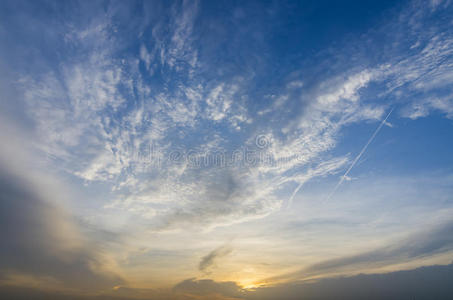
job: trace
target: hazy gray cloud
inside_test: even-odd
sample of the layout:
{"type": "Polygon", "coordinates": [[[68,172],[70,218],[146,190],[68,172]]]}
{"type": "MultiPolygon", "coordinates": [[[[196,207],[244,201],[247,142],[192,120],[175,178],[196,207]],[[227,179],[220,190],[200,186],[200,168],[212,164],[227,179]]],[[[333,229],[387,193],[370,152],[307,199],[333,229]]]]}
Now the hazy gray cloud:
{"type": "Polygon", "coordinates": [[[212,280],[206,279],[204,280],[188,279],[184,281],[177,284],[173,289],[176,292],[180,292],[192,294],[197,295],[212,295],[219,294],[223,296],[229,297],[242,298],[244,294],[240,287],[234,282],[217,282],[212,280]]]}
{"type": "Polygon", "coordinates": [[[272,287],[259,288],[254,291],[247,293],[246,300],[253,300],[257,299],[261,300],[274,299],[286,300],[305,299],[317,299],[321,300],[334,299],[443,299],[449,299],[453,293],[453,286],[450,281],[453,275],[453,264],[445,266],[430,266],[407,271],[401,271],[382,274],[361,275],[350,277],[324,279],[313,283],[309,282],[305,283],[293,283],[283,284],[272,287]]]}
{"type": "MultiPolygon", "coordinates": [[[[1,140],[7,141],[0,150],[0,235],[2,239],[0,250],[0,284],[6,284],[39,285],[43,288],[70,288],[80,290],[86,290],[110,288],[122,282],[121,278],[107,270],[105,262],[99,249],[91,239],[83,234],[79,224],[61,205],[67,200],[64,188],[58,185],[48,173],[38,173],[32,168],[40,161],[30,154],[23,142],[27,136],[20,130],[2,123],[2,128],[7,129],[0,133],[1,140]]],[[[87,228],[86,232],[93,232],[96,230],[87,228]]]]}
{"type": "Polygon", "coordinates": [[[0,168],[0,234],[3,241],[0,250],[0,267],[2,275],[7,278],[16,274],[30,276],[38,279],[43,278],[52,278],[57,282],[63,285],[70,284],[72,288],[89,289],[97,289],[101,287],[111,287],[123,281],[118,277],[112,274],[102,272],[102,261],[95,251],[89,248],[75,226],[71,221],[71,217],[55,205],[47,201],[36,191],[21,179],[14,176],[0,168]]]}
{"type": "Polygon", "coordinates": [[[208,271],[209,268],[215,264],[218,259],[226,256],[229,254],[233,251],[232,247],[228,245],[224,245],[217,248],[202,258],[199,264],[199,270],[204,272],[208,271]]]}

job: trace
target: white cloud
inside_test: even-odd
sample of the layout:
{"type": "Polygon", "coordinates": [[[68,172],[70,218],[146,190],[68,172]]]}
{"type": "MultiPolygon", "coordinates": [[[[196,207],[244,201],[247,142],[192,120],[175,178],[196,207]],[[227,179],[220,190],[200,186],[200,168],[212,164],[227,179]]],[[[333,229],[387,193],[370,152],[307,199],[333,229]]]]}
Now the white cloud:
{"type": "Polygon", "coordinates": [[[152,56],[148,51],[145,45],[141,45],[140,50],[140,56],[141,60],[145,63],[146,69],[149,70],[152,58],[152,56]]]}
{"type": "MultiPolygon", "coordinates": [[[[451,77],[447,62],[452,48],[451,41],[444,35],[439,35],[412,49],[416,54],[384,63],[376,67],[346,70],[313,85],[294,77],[273,94],[269,105],[257,111],[258,120],[252,120],[248,107],[252,96],[247,89],[250,79],[245,77],[204,79],[197,72],[206,67],[200,64],[197,50],[194,44],[196,40],[195,23],[198,13],[198,3],[184,2],[182,6],[172,5],[170,24],[161,22],[154,25],[151,42],[138,45],[138,57],[115,59],[115,39],[108,35],[110,28],[109,21],[104,19],[88,26],[81,32],[71,30],[66,36],[68,42],[83,46],[86,51],[84,60],[63,61],[60,65],[61,79],[53,72],[22,80],[29,113],[35,123],[39,138],[38,148],[63,162],[65,170],[89,182],[101,181],[111,185],[114,204],[109,207],[126,209],[163,226],[180,226],[187,223],[202,224],[229,224],[266,215],[281,207],[282,199],[276,194],[294,184],[302,184],[313,178],[336,173],[348,161],[343,155],[325,158],[327,153],[336,147],[341,130],[347,125],[364,121],[376,121],[381,119],[389,103],[379,102],[382,97],[403,90],[429,91],[434,88],[445,87],[451,77]],[[240,166],[219,167],[211,165],[194,169],[187,160],[169,161],[170,156],[178,152],[184,156],[191,148],[209,151],[234,151],[233,141],[256,151],[267,160],[240,166]],[[162,79],[162,85],[154,86],[154,71],[142,75],[139,67],[140,59],[147,69],[156,68],[159,58],[163,71],[176,76],[162,79]],[[388,90],[373,101],[363,96],[372,83],[387,85],[388,90]],[[152,147],[156,154],[155,161],[142,161],[141,151],[152,147]],[[266,136],[268,144],[263,148],[257,147],[256,138],[258,134],[266,136]]],[[[407,104],[405,115],[414,119],[436,109],[451,117],[451,99],[447,97],[430,97],[423,101],[413,101],[407,104]]],[[[196,159],[206,159],[207,153],[197,153],[196,159]]]]}

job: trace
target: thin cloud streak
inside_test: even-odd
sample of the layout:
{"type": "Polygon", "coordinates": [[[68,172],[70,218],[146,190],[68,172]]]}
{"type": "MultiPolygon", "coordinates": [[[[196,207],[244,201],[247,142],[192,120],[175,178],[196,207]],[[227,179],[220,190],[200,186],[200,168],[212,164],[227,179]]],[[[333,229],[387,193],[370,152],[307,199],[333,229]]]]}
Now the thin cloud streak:
{"type": "Polygon", "coordinates": [[[392,108],[385,118],[380,124],[360,152],[356,157],[350,166],[347,170],[343,175],[337,184],[328,196],[325,201],[327,201],[331,199],[331,198],[347,177],[349,173],[364,153],[368,147],[374,139],[393,111],[394,108],[392,108]]]}
{"type": "Polygon", "coordinates": [[[214,265],[215,265],[216,261],[221,258],[226,256],[230,254],[233,250],[229,245],[224,245],[217,248],[202,258],[199,264],[199,270],[203,272],[208,273],[208,269],[214,265]]]}
{"type": "Polygon", "coordinates": [[[330,259],[313,264],[298,271],[269,278],[265,281],[270,283],[275,282],[290,281],[307,279],[318,276],[325,277],[337,273],[355,273],[366,272],[371,269],[414,261],[417,259],[429,257],[440,254],[452,253],[453,247],[453,238],[450,234],[453,228],[453,222],[449,221],[426,230],[422,230],[412,234],[402,239],[375,249],[348,256],[330,259]]]}

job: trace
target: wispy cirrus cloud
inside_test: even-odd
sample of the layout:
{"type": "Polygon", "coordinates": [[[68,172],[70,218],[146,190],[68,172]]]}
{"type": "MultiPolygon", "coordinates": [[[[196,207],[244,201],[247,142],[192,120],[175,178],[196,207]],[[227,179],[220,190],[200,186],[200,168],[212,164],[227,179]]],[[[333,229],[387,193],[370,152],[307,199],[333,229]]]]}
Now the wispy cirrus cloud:
{"type": "MultiPolygon", "coordinates": [[[[154,68],[154,72],[167,66],[182,75],[171,88],[156,88],[140,67],[140,63],[128,57],[120,59],[116,45],[122,42],[110,34],[115,28],[111,16],[92,24],[79,33],[73,30],[65,34],[67,43],[83,45],[89,51],[89,41],[95,41],[96,49],[106,49],[99,52],[90,52],[88,61],[62,62],[63,83],[52,71],[40,78],[24,78],[21,83],[28,86],[25,98],[29,104],[30,115],[38,124],[37,131],[41,137],[40,147],[53,158],[65,160],[64,169],[88,182],[105,182],[112,185],[114,204],[105,207],[127,209],[162,221],[152,221],[162,227],[178,224],[225,224],[267,215],[281,206],[282,202],[274,194],[294,183],[297,187],[315,177],[326,176],[339,171],[346,162],[344,155],[333,159],[329,165],[324,155],[335,148],[339,134],[344,127],[360,122],[380,120],[388,104],[370,103],[366,95],[371,84],[387,84],[392,93],[410,87],[417,88],[414,79],[429,71],[411,69],[410,61],[429,60],[436,49],[447,49],[445,40],[441,43],[432,41],[425,48],[398,62],[383,62],[379,66],[344,71],[315,84],[300,84],[304,80],[291,78],[268,108],[263,108],[255,115],[246,109],[251,98],[246,83],[253,79],[246,75],[228,80],[207,80],[200,75],[201,67],[194,44],[197,37],[195,22],[199,14],[199,4],[182,3],[182,7],[173,4],[171,12],[175,20],[169,21],[172,34],[168,41],[162,31],[163,23],[158,23],[150,36],[158,42],[151,44],[142,44],[137,50],[146,69],[154,68]],[[219,168],[210,165],[198,171],[190,167],[187,160],[175,162],[171,157],[176,153],[189,153],[192,149],[188,137],[195,137],[198,149],[206,148],[212,142],[196,135],[207,126],[220,126],[222,130],[214,130],[214,136],[221,136],[220,132],[226,130],[228,135],[215,151],[234,151],[236,147],[231,142],[234,136],[250,149],[265,155],[268,161],[260,164],[219,168]],[[151,147],[159,154],[160,168],[151,170],[152,177],[144,178],[151,171],[133,155],[151,147]],[[258,130],[252,129],[265,118],[276,119],[286,115],[277,127],[264,125],[258,130]],[[282,109],[287,102],[291,106],[299,102],[296,116],[282,109]],[[265,148],[256,147],[257,136],[265,136],[265,148]],[[166,60],[156,65],[156,53],[166,60]],[[159,204],[161,200],[170,205],[163,210],[159,204]],[[190,79],[186,75],[186,66],[191,69],[190,79]],[[198,188],[194,188],[194,175],[197,179],[198,188]],[[217,193],[212,191],[211,186],[215,186],[217,193]]],[[[438,103],[436,108],[449,107],[438,103]]]]}
{"type": "MultiPolygon", "coordinates": [[[[300,191],[321,180],[327,181],[360,161],[362,144],[344,148],[343,138],[355,130],[382,121],[390,107],[395,107],[395,115],[414,120],[437,112],[451,119],[451,64],[452,56],[451,24],[445,21],[451,8],[447,2],[423,3],[415,1],[399,6],[359,35],[354,33],[318,48],[315,37],[298,44],[310,44],[310,52],[317,52],[315,56],[289,55],[292,37],[287,39],[288,45],[276,38],[293,31],[267,25],[280,23],[292,9],[270,6],[260,10],[253,3],[224,10],[225,16],[209,16],[213,9],[207,2],[182,2],[169,3],[127,3],[52,5],[43,4],[43,9],[8,6],[11,11],[21,12],[15,23],[16,31],[6,31],[9,21],[1,22],[0,35],[9,52],[3,60],[9,75],[4,78],[15,90],[14,97],[3,97],[20,113],[16,121],[27,129],[17,135],[30,148],[43,171],[55,173],[83,195],[73,202],[76,215],[92,222],[93,227],[112,228],[128,236],[127,242],[110,251],[110,267],[121,264],[132,278],[145,278],[152,268],[139,263],[130,264],[135,254],[143,262],[159,251],[176,255],[170,248],[175,247],[190,254],[182,255],[176,267],[164,258],[159,270],[177,268],[173,280],[182,280],[190,272],[209,271],[216,261],[230,253],[230,248],[193,247],[191,242],[175,242],[184,234],[200,231],[200,241],[212,234],[219,244],[226,239],[213,235],[214,231],[227,236],[242,235],[246,225],[251,227],[267,216],[285,224],[285,214],[301,212],[282,209],[284,203],[300,202],[300,191]],[[15,56],[29,57],[30,65],[7,59],[15,56]],[[209,253],[200,262],[194,253],[209,253]],[[52,18],[44,17],[38,11],[51,11],[52,18]],[[31,36],[43,36],[44,43],[31,36]],[[188,266],[179,273],[181,265],[188,266]]],[[[329,261],[307,270],[315,274],[327,273],[335,269],[360,268],[367,263],[383,265],[392,260],[419,259],[422,255],[410,255],[404,248],[394,250],[385,248],[338,262],[329,261]],[[380,257],[381,261],[366,261],[371,256],[380,257]]],[[[82,242],[71,256],[71,263],[59,262],[56,268],[73,267],[78,259],[87,278],[121,283],[117,290],[133,289],[109,272],[97,272],[104,264],[96,260],[108,259],[82,242]]],[[[182,286],[201,288],[216,282],[202,282],[192,279],[182,286]]],[[[21,186],[9,191],[6,177],[5,189],[19,199],[21,186]]],[[[261,269],[249,267],[247,273],[262,278],[261,269]]],[[[44,233],[37,229],[37,235],[54,235],[46,222],[44,233]]],[[[335,203],[339,214],[347,215],[344,206],[335,203]]],[[[25,172],[13,165],[6,173],[25,172]]],[[[358,215],[372,219],[365,207],[358,215]]],[[[31,200],[41,212],[41,200],[31,200]]],[[[310,242],[320,239],[324,226],[310,242]]],[[[54,222],[64,227],[68,226],[58,218],[54,222]]],[[[366,223],[364,217],[352,224],[366,223]]],[[[283,230],[272,234],[285,237],[283,230]]],[[[313,212],[325,213],[312,205],[313,212]]],[[[66,240],[59,237],[56,242],[64,244],[66,240]]],[[[51,277],[60,272],[48,271],[51,277]]],[[[34,220],[35,214],[23,218],[34,220]]],[[[237,297],[236,292],[225,297],[237,297]]],[[[6,217],[14,225],[14,219],[6,217]]]]}

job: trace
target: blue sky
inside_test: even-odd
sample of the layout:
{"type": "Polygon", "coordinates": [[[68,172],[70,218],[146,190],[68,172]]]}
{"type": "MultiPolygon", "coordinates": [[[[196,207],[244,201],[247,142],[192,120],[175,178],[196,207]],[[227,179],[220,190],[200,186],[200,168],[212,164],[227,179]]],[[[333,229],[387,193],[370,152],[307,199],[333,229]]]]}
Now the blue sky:
{"type": "MultiPolygon", "coordinates": [[[[19,228],[1,233],[13,242],[1,254],[0,283],[9,286],[40,286],[45,290],[73,291],[136,297],[189,297],[194,290],[175,291],[174,286],[233,283],[233,287],[248,290],[334,276],[390,272],[452,262],[451,222],[453,210],[453,130],[453,8],[449,0],[424,1],[94,1],[3,1],[0,5],[0,123],[2,128],[0,154],[4,193],[2,211],[8,228],[19,228]],[[34,245],[32,236],[40,236],[40,245],[34,245]],[[58,258],[49,263],[51,253],[58,258]]],[[[229,296],[213,290],[220,298],[229,296]]]]}

